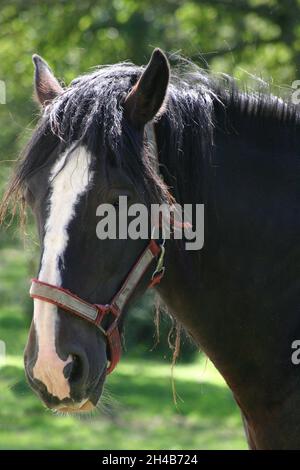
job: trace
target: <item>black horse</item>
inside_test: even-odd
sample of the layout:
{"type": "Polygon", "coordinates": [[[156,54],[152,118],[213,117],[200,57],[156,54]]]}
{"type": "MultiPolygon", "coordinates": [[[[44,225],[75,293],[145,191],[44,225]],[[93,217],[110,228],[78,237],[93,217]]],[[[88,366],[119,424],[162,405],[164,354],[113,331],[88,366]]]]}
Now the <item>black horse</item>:
{"type": "MultiPolygon", "coordinates": [[[[292,361],[292,344],[300,335],[300,119],[296,107],[267,94],[239,92],[233,84],[217,80],[193,66],[170,70],[166,56],[157,48],[146,68],[125,64],[101,67],[96,72],[79,77],[64,90],[43,60],[34,55],[36,94],[43,108],[43,115],[26,149],[3,202],[4,207],[11,196],[23,196],[35,214],[41,242],[40,281],[69,290],[90,303],[109,303],[149,241],[142,240],[99,240],[95,232],[97,206],[105,201],[116,205],[120,195],[127,195],[131,204],[141,202],[148,206],[155,203],[205,204],[205,244],[201,251],[186,251],[181,240],[166,241],[165,274],[157,288],[161,297],[177,320],[213,362],[226,380],[241,410],[250,447],[259,449],[300,448],[300,370],[292,361]],[[160,171],[147,144],[145,125],[153,122],[160,171]]],[[[72,411],[89,409],[96,404],[101,394],[109,357],[105,337],[94,325],[66,311],[63,306],[35,299],[33,320],[25,353],[25,369],[30,384],[49,407],[72,411]]],[[[155,266],[153,259],[135,288],[133,298],[137,297],[145,290],[155,266]]],[[[120,326],[130,303],[128,302],[118,322],[120,326]]]]}

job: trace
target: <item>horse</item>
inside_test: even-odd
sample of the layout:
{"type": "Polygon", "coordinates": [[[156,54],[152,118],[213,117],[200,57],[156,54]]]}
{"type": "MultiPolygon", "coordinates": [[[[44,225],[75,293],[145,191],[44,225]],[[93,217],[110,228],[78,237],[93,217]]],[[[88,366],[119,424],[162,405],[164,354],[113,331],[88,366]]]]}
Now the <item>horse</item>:
{"type": "Polygon", "coordinates": [[[300,295],[300,122],[298,107],[267,93],[239,89],[232,79],[219,78],[191,63],[171,67],[166,55],[159,49],[155,49],[147,66],[143,67],[127,63],[103,66],[72,81],[69,86],[63,87],[41,56],[34,55],[36,96],[41,108],[41,117],[15,171],[3,201],[5,208],[11,199],[23,199],[34,214],[40,241],[41,255],[37,279],[32,281],[31,294],[34,300],[33,317],[24,356],[26,377],[33,390],[49,408],[71,412],[83,412],[92,409],[99,400],[107,374],[116,366],[121,354],[120,333],[130,304],[140,297],[151,282],[168,309],[198,347],[204,351],[225,379],[241,412],[250,449],[300,449],[300,372],[291,359],[293,342],[300,337],[299,299],[300,295]],[[95,232],[97,207],[104,202],[118,209],[119,196],[127,196],[130,204],[199,204],[204,204],[204,245],[201,250],[186,250],[183,240],[137,239],[98,240],[95,232]],[[152,138],[146,129],[152,128],[152,138]]]}

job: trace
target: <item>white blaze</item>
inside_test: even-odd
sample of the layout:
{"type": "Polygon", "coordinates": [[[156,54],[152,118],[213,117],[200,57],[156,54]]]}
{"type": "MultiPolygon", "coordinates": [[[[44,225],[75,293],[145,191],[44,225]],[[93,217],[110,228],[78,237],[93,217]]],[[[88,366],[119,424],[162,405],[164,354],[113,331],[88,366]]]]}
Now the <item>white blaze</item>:
{"type": "MultiPolygon", "coordinates": [[[[79,199],[86,191],[91,177],[90,172],[91,155],[82,145],[70,152],[70,149],[63,153],[53,167],[50,176],[50,194],[47,220],[45,225],[44,248],[38,279],[57,286],[61,286],[61,274],[59,268],[59,259],[63,262],[63,258],[69,239],[67,229],[75,214],[75,207],[79,199]]],[[[38,344],[38,356],[33,371],[34,378],[42,381],[47,388],[48,392],[57,397],[61,400],[70,396],[70,387],[68,381],[63,374],[64,367],[72,360],[70,355],[66,361],[61,360],[57,354],[55,345],[56,329],[58,321],[57,307],[49,303],[34,299],[34,322],[38,344]]]]}

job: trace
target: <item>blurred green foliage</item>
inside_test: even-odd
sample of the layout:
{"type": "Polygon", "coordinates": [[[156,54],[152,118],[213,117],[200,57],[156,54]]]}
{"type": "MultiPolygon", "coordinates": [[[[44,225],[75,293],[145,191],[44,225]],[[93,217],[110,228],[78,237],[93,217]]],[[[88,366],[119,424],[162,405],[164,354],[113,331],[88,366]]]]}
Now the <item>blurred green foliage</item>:
{"type": "Polygon", "coordinates": [[[274,79],[277,84],[290,84],[297,76],[300,64],[300,0],[104,0],[100,1],[90,0],[47,0],[42,2],[35,0],[1,0],[0,7],[0,79],[5,81],[7,89],[7,106],[0,106],[0,159],[15,158],[17,149],[27,136],[25,129],[32,127],[32,120],[37,113],[32,101],[32,69],[31,56],[34,51],[44,56],[53,67],[58,77],[67,83],[79,74],[99,64],[130,60],[138,64],[144,64],[148,59],[153,47],[158,46],[169,52],[178,51],[204,67],[211,66],[213,70],[229,73],[241,78],[245,77],[245,70],[256,75],[274,79]]]}

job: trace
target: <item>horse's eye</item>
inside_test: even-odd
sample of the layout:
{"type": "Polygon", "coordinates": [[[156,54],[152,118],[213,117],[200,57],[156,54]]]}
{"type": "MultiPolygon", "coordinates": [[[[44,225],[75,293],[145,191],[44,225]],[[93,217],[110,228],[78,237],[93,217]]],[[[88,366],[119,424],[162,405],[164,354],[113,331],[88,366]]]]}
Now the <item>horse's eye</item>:
{"type": "Polygon", "coordinates": [[[132,194],[129,190],[125,189],[120,190],[112,189],[108,195],[108,200],[111,205],[115,208],[117,209],[121,208],[121,210],[124,204],[125,204],[129,206],[131,204],[132,198],[132,194]]]}

